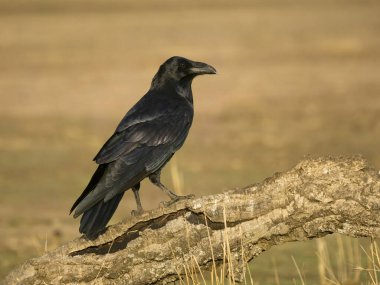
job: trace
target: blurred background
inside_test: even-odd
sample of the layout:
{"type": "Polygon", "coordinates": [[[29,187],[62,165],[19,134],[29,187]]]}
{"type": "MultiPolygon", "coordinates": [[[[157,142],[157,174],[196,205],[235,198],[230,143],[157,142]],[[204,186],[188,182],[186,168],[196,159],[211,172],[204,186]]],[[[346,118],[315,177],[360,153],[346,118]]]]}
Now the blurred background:
{"type": "MultiPolygon", "coordinates": [[[[362,154],[374,168],[380,169],[380,1],[354,0],[268,0],[216,1],[204,0],[180,1],[62,0],[8,1],[0,0],[0,278],[25,259],[40,255],[78,236],[78,221],[68,215],[70,207],[87,184],[96,166],[92,159],[128,110],[149,88],[151,80],[161,63],[175,54],[211,64],[218,70],[218,75],[198,77],[193,83],[195,118],[187,142],[164,171],[162,181],[179,192],[206,195],[260,181],[278,171],[285,171],[307,156],[362,154]]],[[[319,283],[317,266],[320,262],[317,241],[280,245],[257,258],[251,265],[254,283],[263,284],[294,284],[299,279],[292,255],[309,284],[319,283]]],[[[142,186],[141,196],[145,210],[154,208],[167,197],[146,181],[142,186]]],[[[337,244],[347,243],[352,256],[361,256],[358,241],[331,236],[318,244],[335,249],[337,244]]],[[[111,222],[115,223],[129,216],[135,205],[132,193],[128,192],[111,222]]],[[[353,262],[343,258],[341,265],[353,270],[353,262]]]]}

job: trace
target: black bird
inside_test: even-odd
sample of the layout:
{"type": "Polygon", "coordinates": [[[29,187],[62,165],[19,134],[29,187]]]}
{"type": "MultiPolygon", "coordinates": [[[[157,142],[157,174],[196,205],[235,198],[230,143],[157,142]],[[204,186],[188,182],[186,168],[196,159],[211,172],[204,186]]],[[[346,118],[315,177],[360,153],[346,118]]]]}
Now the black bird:
{"type": "Polygon", "coordinates": [[[191,85],[193,80],[197,75],[208,74],[215,74],[216,70],[211,66],[205,63],[192,61],[182,57],[175,56],[170,58],[162,64],[153,79],[149,90],[127,113],[121,121],[113,134],[100,150],[93,160],[99,165],[88,185],[72,206],[70,215],[75,208],[74,219],[82,214],[79,231],[92,240],[102,233],[115,211],[126,190],[132,189],[134,194],[137,206],[137,215],[143,211],[139,196],[140,182],[147,177],[152,183],[156,185],[170,197],[173,202],[188,196],[178,196],[160,182],[160,174],[161,170],[174,154],[183,144],[188,134],[193,118],[193,101],[191,85]]]}

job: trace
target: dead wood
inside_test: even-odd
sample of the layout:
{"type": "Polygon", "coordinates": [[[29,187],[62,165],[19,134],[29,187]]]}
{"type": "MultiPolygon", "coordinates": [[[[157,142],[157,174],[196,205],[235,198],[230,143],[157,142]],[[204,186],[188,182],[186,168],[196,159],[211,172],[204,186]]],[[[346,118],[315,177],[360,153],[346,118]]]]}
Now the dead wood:
{"type": "Polygon", "coordinates": [[[356,158],[329,158],[307,159],[301,162],[289,171],[278,173],[260,183],[222,193],[179,202],[167,208],[160,208],[110,227],[104,234],[94,241],[78,238],[43,256],[29,260],[9,274],[4,281],[5,284],[78,284],[82,283],[103,284],[165,284],[184,277],[185,271],[197,264],[202,270],[213,268],[213,259],[216,264],[221,264],[224,258],[229,259],[228,269],[233,279],[240,280],[244,277],[244,267],[247,262],[273,246],[287,242],[318,238],[333,233],[339,233],[354,237],[380,237],[380,177],[378,172],[368,166],[364,159],[356,158]]]}

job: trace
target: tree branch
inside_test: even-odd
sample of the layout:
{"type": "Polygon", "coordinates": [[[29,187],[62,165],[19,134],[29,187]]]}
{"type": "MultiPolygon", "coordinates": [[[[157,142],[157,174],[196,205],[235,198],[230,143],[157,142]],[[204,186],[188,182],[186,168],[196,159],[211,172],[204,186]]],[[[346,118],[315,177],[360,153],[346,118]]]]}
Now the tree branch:
{"type": "Polygon", "coordinates": [[[356,158],[328,158],[306,159],[287,172],[278,173],[260,183],[223,193],[180,202],[166,208],[160,208],[110,227],[104,234],[94,241],[79,238],[41,257],[30,260],[9,274],[5,280],[5,284],[69,284],[92,281],[96,284],[165,284],[183,277],[188,267],[196,263],[202,269],[211,269],[214,263],[221,264],[224,258],[228,259],[230,276],[237,280],[241,280],[244,272],[244,266],[247,262],[273,246],[291,241],[298,241],[321,237],[331,233],[339,233],[355,237],[380,237],[380,177],[378,172],[368,167],[364,159],[356,158]]]}

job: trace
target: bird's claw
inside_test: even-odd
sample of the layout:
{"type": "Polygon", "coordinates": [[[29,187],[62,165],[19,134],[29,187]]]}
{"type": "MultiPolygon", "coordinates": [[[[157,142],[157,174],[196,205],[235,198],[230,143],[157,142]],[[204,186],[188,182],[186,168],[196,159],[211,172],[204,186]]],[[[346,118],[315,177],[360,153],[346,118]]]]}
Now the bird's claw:
{"type": "Polygon", "coordinates": [[[172,197],[170,201],[164,201],[160,202],[160,208],[167,207],[177,202],[183,200],[192,199],[196,196],[193,194],[189,194],[191,195],[177,196],[173,198],[172,197]]]}
{"type": "Polygon", "coordinates": [[[195,194],[188,194],[190,195],[178,196],[179,200],[190,199],[191,199],[195,198],[195,194]]]}
{"type": "Polygon", "coordinates": [[[131,215],[135,217],[140,215],[144,213],[144,210],[142,209],[135,209],[137,210],[132,210],[131,213],[131,215]]]}

